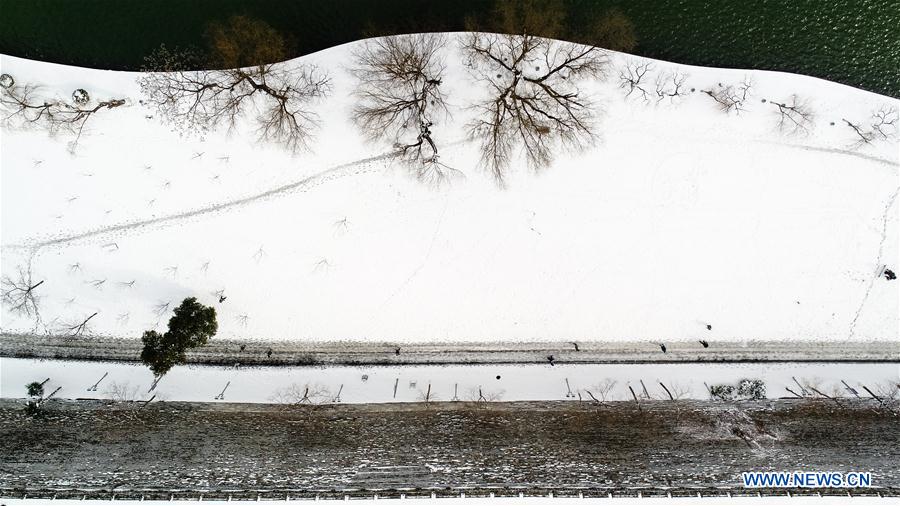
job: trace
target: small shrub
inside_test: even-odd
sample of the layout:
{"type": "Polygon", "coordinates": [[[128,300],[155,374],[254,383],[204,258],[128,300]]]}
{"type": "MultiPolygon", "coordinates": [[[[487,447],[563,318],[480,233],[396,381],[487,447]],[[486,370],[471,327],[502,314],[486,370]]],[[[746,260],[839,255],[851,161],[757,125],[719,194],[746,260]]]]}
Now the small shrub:
{"type": "Polygon", "coordinates": [[[44,383],[40,382],[32,382],[26,385],[26,391],[29,398],[26,403],[25,412],[27,416],[35,417],[42,414],[41,405],[42,407],[44,392],[44,383]]]}
{"type": "Polygon", "coordinates": [[[14,78],[10,74],[4,73],[0,77],[0,85],[4,88],[11,88],[15,83],[14,78]]]}
{"type": "Polygon", "coordinates": [[[709,389],[710,394],[713,399],[724,401],[730,401],[735,399],[735,387],[731,385],[723,384],[717,385],[712,385],[709,389]]]}
{"type": "Polygon", "coordinates": [[[44,392],[44,388],[42,383],[38,382],[33,382],[26,385],[26,389],[28,397],[36,397],[38,398],[43,397],[44,392]]]}
{"type": "Polygon", "coordinates": [[[759,379],[743,379],[739,381],[737,389],[737,396],[743,399],[752,400],[764,400],[766,397],[766,390],[764,382],[759,379]]]}
{"type": "Polygon", "coordinates": [[[86,105],[90,101],[90,97],[87,91],[83,89],[75,89],[72,94],[72,99],[74,103],[80,106],[86,105]]]}
{"type": "Polygon", "coordinates": [[[28,400],[25,407],[25,412],[27,416],[35,417],[41,415],[42,411],[39,402],[28,400]]]}
{"type": "Polygon", "coordinates": [[[764,382],[759,379],[741,379],[736,385],[724,384],[713,385],[709,387],[709,392],[712,399],[724,401],[745,400],[766,400],[766,390],[764,382]]]}

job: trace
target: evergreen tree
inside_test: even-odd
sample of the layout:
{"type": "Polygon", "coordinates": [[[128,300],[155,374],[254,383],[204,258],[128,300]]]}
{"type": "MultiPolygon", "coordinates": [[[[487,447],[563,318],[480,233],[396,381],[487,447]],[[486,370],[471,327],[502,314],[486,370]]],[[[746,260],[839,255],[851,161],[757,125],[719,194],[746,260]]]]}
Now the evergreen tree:
{"type": "Polygon", "coordinates": [[[186,362],[186,350],[204,345],[217,331],[216,313],[214,308],[205,306],[197,302],[196,298],[191,297],[185,299],[174,311],[173,315],[168,324],[168,331],[162,335],[154,330],[145,331],[142,337],[143,348],[141,354],[141,361],[148,366],[157,378],[164,376],[173,366],[186,362]]]}

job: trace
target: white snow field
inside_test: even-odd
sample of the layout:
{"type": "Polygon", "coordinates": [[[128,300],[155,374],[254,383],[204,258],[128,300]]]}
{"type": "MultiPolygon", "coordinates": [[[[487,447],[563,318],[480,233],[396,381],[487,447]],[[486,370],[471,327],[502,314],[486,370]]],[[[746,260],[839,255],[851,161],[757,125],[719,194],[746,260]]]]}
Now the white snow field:
{"type": "Polygon", "coordinates": [[[813,394],[809,386],[834,397],[853,396],[841,379],[865,397],[864,385],[876,392],[889,392],[897,376],[897,363],[814,363],[636,364],[504,365],[398,366],[256,367],[176,366],[149,392],[154,379],[148,368],[138,363],[121,363],[0,358],[0,398],[25,398],[27,383],[49,379],[44,388],[48,394],[60,387],[54,397],[68,399],[89,398],[96,399],[147,400],[155,395],[157,400],[199,402],[296,403],[308,386],[311,403],[380,403],[425,401],[427,392],[430,401],[479,401],[479,388],[487,401],[564,401],[589,400],[589,395],[601,396],[610,401],[632,400],[629,384],[641,395],[658,400],[669,398],[661,383],[678,399],[710,399],[707,385],[734,384],[747,378],[763,380],[767,398],[794,397],[788,390],[813,394]],[[121,398],[123,391],[130,396],[121,398]]]}
{"type": "Polygon", "coordinates": [[[276,145],[259,145],[250,127],[182,138],[141,105],[136,73],[90,70],[1,56],[2,71],[22,83],[41,84],[43,94],[65,97],[82,87],[95,99],[127,97],[127,106],[99,113],[90,123],[73,155],[66,149],[71,138],[39,130],[2,129],[2,272],[8,276],[29,265],[40,295],[41,323],[3,308],[3,333],[57,333],[91,315],[90,333],[136,339],[148,328],[164,329],[172,308],[189,295],[217,308],[220,337],[270,340],[427,342],[693,339],[732,340],[898,340],[898,285],[880,272],[898,266],[898,138],[854,148],[854,132],[842,121],[866,122],[878,108],[899,106],[897,100],[822,80],[783,73],[689,67],[652,60],[652,76],[676,70],[687,74],[686,87],[697,89],[677,103],[636,100],[619,88],[618,69],[636,57],[613,53],[607,78],[584,86],[600,106],[599,143],[574,153],[560,153],[550,167],[536,174],[518,157],[502,190],[478,164],[478,142],[465,139],[464,126],[473,113],[465,106],[483,92],[470,80],[452,33],[445,51],[447,67],[443,86],[451,106],[451,118],[433,128],[444,162],[466,175],[439,189],[417,182],[403,165],[387,156],[390,145],[366,142],[349,118],[355,81],[347,71],[354,42],[285,63],[315,62],[333,79],[333,94],[315,107],[322,118],[310,151],[294,156],[276,145]],[[816,122],[808,136],[789,136],[776,131],[775,107],[761,99],[785,101],[794,93],[810,101],[816,122]],[[753,80],[752,95],[743,114],[724,114],[701,90],[746,79],[753,80]],[[221,304],[213,294],[220,289],[228,298],[221,304]]]}

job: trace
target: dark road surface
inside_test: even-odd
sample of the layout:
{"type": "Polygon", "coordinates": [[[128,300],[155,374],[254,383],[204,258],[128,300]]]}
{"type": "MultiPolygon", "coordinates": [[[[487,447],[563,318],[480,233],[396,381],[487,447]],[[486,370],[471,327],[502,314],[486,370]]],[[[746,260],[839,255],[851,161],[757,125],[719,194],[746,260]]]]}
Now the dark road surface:
{"type": "Polygon", "coordinates": [[[739,478],[742,471],[871,471],[875,488],[861,493],[900,494],[900,418],[870,402],[781,401],[729,404],[693,401],[626,403],[602,406],[570,403],[464,403],[301,406],[153,403],[143,409],[94,401],[50,401],[42,418],[27,418],[19,400],[0,399],[0,496],[119,497],[164,496],[245,497],[323,494],[420,493],[452,494],[460,490],[509,492],[544,490],[587,495],[693,493],[697,490],[742,493],[739,478]]]}

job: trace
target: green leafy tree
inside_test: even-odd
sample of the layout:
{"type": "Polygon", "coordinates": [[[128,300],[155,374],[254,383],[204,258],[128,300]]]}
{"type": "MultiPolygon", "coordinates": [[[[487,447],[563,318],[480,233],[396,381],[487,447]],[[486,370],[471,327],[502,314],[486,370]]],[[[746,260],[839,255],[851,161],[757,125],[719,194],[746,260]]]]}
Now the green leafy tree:
{"type": "Polygon", "coordinates": [[[180,306],[174,309],[174,314],[169,321],[169,330],[168,334],[172,334],[176,339],[176,344],[183,348],[191,348],[204,345],[217,331],[216,313],[214,308],[203,305],[197,302],[196,298],[192,297],[184,299],[180,306]]]}
{"type": "Polygon", "coordinates": [[[186,362],[186,350],[204,345],[217,331],[216,313],[214,308],[205,306],[196,301],[196,297],[186,298],[175,310],[168,324],[168,331],[162,335],[154,330],[145,331],[142,337],[143,348],[141,355],[141,361],[148,366],[157,378],[164,376],[173,366],[186,362]]]}

